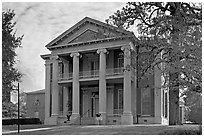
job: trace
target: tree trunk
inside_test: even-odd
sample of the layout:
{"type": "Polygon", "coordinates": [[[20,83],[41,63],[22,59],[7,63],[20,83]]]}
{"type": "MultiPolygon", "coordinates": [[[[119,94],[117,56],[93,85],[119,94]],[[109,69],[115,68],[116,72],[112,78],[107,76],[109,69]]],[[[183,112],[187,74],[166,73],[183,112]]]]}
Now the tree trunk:
{"type": "Polygon", "coordinates": [[[180,120],[179,109],[179,89],[178,78],[178,74],[176,73],[172,73],[174,74],[170,74],[170,82],[169,97],[169,125],[176,125],[181,124],[180,120]]]}

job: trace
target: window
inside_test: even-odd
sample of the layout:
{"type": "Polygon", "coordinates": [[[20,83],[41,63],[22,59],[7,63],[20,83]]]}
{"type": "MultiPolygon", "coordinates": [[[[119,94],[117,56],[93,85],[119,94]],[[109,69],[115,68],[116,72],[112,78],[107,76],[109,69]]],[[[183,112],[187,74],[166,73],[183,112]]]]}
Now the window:
{"type": "Polygon", "coordinates": [[[119,67],[124,67],[124,57],[122,51],[119,55],[118,60],[118,67],[121,68],[119,67]]]}
{"type": "Polygon", "coordinates": [[[151,89],[149,88],[143,88],[141,91],[141,101],[142,99],[141,106],[142,104],[141,111],[142,109],[141,113],[142,115],[146,115],[150,116],[152,114],[152,110],[154,109],[150,108],[153,106],[151,104],[155,102],[152,102],[151,95],[151,89]]]}
{"type": "Polygon", "coordinates": [[[59,88],[59,111],[62,112],[63,110],[63,87],[61,85],[59,88]]]}
{"type": "Polygon", "coordinates": [[[62,74],[64,73],[64,64],[65,63],[61,62],[59,64],[59,73],[62,74]]]}
{"type": "Polygon", "coordinates": [[[51,62],[50,67],[50,82],[52,82],[52,80],[53,74],[52,76],[53,72],[53,64],[51,62]]]}
{"type": "Polygon", "coordinates": [[[167,92],[165,92],[165,103],[164,101],[165,105],[165,119],[167,116],[167,92]]]}
{"type": "Polygon", "coordinates": [[[123,110],[123,89],[119,89],[115,92],[114,93],[114,114],[118,114],[116,115],[120,114],[118,115],[122,114],[123,110]]]}
{"type": "Polygon", "coordinates": [[[167,95],[167,93],[164,89],[163,92],[163,103],[162,101],[163,105],[163,115],[166,119],[167,117],[167,110],[168,112],[167,108],[168,110],[167,106],[168,108],[167,103],[167,98],[168,100],[167,95]]]}
{"type": "Polygon", "coordinates": [[[124,90],[120,89],[118,91],[118,107],[119,109],[123,109],[123,91],[124,90]]]}

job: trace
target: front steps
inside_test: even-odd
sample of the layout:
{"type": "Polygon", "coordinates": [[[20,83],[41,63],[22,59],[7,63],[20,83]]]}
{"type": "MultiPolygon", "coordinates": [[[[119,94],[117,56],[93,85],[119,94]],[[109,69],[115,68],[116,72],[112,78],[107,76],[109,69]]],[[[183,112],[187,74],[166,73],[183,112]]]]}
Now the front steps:
{"type": "Polygon", "coordinates": [[[58,125],[71,125],[72,124],[71,121],[67,121],[67,117],[59,116],[58,119],[58,125]]]}
{"type": "Polygon", "coordinates": [[[97,124],[96,118],[94,117],[82,117],[81,120],[81,125],[93,125],[97,124]]]}
{"type": "MultiPolygon", "coordinates": [[[[72,121],[67,121],[67,117],[63,116],[59,116],[58,119],[58,125],[97,125],[99,124],[97,120],[96,121],[96,117],[82,117],[80,122],[79,120],[79,123],[81,124],[77,124],[72,121]]],[[[121,117],[114,117],[116,116],[110,117],[110,115],[107,119],[107,125],[121,125],[121,117]]]]}
{"type": "MultiPolygon", "coordinates": [[[[95,117],[82,117],[80,121],[81,124],[79,125],[96,125],[99,123],[97,122],[95,117]]],[[[59,116],[58,119],[58,125],[75,125],[77,124],[72,122],[74,121],[67,121],[67,117],[63,116],[59,116]]]]}

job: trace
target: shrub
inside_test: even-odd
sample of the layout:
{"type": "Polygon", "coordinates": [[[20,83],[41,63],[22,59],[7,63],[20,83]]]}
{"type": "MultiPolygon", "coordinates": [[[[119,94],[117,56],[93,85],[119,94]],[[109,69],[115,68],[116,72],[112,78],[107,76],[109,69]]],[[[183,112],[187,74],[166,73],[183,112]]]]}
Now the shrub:
{"type": "MultiPolygon", "coordinates": [[[[41,122],[39,118],[20,118],[20,125],[33,124],[41,124],[41,122]]],[[[11,125],[18,124],[18,119],[14,118],[16,119],[2,119],[2,125],[11,125]]]]}

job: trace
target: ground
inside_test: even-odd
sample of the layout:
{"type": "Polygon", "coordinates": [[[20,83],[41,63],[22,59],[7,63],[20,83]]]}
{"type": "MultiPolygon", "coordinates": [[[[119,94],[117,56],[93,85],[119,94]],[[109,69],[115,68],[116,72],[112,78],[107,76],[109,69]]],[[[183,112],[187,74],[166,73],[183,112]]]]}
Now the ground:
{"type": "MultiPolygon", "coordinates": [[[[72,126],[53,126],[33,125],[23,125],[19,128],[21,129],[19,134],[26,135],[148,135],[169,134],[182,134],[184,130],[193,132],[195,134],[199,132],[199,126],[197,125],[183,125],[171,126],[157,125],[153,124],[155,125],[130,125],[132,126],[124,125],[104,125],[106,126],[98,125],[75,126],[71,125],[72,126]]],[[[17,125],[13,126],[2,126],[2,133],[5,134],[18,134],[17,131],[17,125]]]]}

